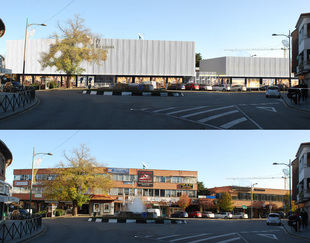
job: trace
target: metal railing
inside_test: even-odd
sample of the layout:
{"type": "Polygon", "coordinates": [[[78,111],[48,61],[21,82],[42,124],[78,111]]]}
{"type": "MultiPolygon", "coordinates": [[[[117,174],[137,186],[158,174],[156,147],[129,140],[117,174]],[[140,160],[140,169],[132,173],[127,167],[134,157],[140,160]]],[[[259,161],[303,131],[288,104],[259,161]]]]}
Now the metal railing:
{"type": "Polygon", "coordinates": [[[17,93],[0,93],[0,112],[4,112],[13,111],[13,112],[17,109],[21,107],[25,107],[28,104],[32,103],[35,99],[36,96],[34,88],[30,90],[21,91],[17,93]]]}
{"type": "Polygon", "coordinates": [[[2,243],[8,241],[19,239],[20,239],[25,236],[30,235],[34,232],[41,228],[42,224],[42,218],[40,215],[39,217],[13,222],[15,221],[11,221],[12,223],[3,222],[0,226],[0,240],[2,243]]]}

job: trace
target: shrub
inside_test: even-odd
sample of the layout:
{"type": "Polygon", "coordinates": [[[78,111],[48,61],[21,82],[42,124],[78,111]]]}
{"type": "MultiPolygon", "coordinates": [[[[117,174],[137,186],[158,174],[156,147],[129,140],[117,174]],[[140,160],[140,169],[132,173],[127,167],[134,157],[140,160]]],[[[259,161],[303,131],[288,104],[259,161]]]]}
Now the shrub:
{"type": "Polygon", "coordinates": [[[59,87],[58,86],[57,82],[53,81],[49,82],[49,88],[52,89],[59,87]]]}
{"type": "Polygon", "coordinates": [[[65,215],[65,210],[61,209],[56,209],[56,216],[60,216],[65,215]]]}

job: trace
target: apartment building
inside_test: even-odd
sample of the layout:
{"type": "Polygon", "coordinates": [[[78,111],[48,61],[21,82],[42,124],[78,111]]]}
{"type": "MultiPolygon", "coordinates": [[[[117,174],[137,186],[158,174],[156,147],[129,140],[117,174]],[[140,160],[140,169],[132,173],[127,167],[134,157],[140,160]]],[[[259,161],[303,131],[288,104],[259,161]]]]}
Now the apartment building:
{"type": "MultiPolygon", "coordinates": [[[[85,213],[93,214],[95,212],[100,215],[111,214],[125,210],[128,204],[132,202],[135,198],[139,198],[143,201],[146,208],[160,208],[163,215],[169,214],[169,208],[177,203],[181,194],[186,194],[191,198],[197,198],[197,182],[198,172],[194,171],[138,169],[124,168],[102,168],[98,168],[98,173],[107,173],[111,175],[113,182],[113,187],[108,194],[102,194],[99,187],[96,194],[92,195],[89,203],[84,205],[80,210],[85,213]]],[[[51,180],[57,176],[55,169],[51,168],[49,169],[38,169],[33,186],[32,208],[36,210],[41,210],[51,203],[58,203],[70,207],[71,202],[55,202],[44,199],[43,189],[40,186],[40,181],[45,180],[51,180]]],[[[24,206],[29,205],[31,176],[31,169],[16,169],[14,172],[14,182],[13,180],[14,191],[13,195],[19,198],[24,206]]]]}
{"type": "Polygon", "coordinates": [[[309,89],[310,85],[310,13],[304,13],[300,15],[295,28],[297,29],[292,33],[293,53],[293,70],[295,70],[296,74],[301,82],[304,81],[307,85],[309,89]],[[294,66],[294,60],[297,60],[297,62],[294,66]],[[293,51],[297,49],[297,52],[293,51]]]}

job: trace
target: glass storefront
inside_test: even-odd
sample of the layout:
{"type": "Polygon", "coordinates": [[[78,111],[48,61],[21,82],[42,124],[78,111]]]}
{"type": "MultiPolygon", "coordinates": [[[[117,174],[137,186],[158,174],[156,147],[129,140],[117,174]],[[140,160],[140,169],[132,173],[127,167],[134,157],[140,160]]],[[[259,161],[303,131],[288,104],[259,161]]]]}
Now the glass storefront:
{"type": "Polygon", "coordinates": [[[259,88],[260,86],[260,79],[247,79],[247,88],[259,88]]]}

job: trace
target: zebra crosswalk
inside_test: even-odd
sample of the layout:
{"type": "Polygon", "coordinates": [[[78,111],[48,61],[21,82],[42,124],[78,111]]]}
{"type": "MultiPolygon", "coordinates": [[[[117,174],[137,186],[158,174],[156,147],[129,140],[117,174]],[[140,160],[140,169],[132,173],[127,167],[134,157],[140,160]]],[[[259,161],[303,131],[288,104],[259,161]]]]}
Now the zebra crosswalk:
{"type": "Polygon", "coordinates": [[[142,108],[138,111],[147,112],[151,114],[163,115],[190,122],[199,124],[205,126],[206,128],[221,129],[262,129],[259,125],[249,117],[236,105],[229,105],[225,106],[205,106],[183,107],[176,107],[148,108],[142,108]]]}

